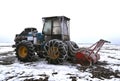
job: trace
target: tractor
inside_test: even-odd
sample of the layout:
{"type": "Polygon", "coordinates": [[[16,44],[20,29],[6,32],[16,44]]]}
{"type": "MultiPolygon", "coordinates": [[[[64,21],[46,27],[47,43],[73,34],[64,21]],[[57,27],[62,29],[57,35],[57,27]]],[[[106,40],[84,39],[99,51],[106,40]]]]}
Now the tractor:
{"type": "Polygon", "coordinates": [[[18,60],[25,62],[29,62],[34,61],[34,60],[36,53],[39,57],[44,58],[49,62],[47,63],[57,64],[61,64],[65,61],[74,57],[74,54],[69,50],[78,50],[78,47],[76,43],[71,41],[70,40],[70,28],[69,26],[70,18],[63,16],[55,16],[51,17],[44,17],[42,18],[43,22],[43,28],[41,33],[38,32],[36,28],[32,27],[26,28],[20,34],[16,34],[15,39],[15,45],[12,46],[15,47],[16,57],[17,55],[18,60]]]}
{"type": "Polygon", "coordinates": [[[35,60],[35,56],[37,55],[41,58],[45,58],[48,62],[48,63],[57,64],[61,64],[66,61],[69,60],[69,61],[78,63],[82,65],[91,65],[92,61],[93,63],[97,62],[98,59],[99,61],[99,55],[97,54],[100,49],[105,42],[107,42],[109,41],[101,40],[96,44],[94,45],[95,47],[94,49],[86,48],[79,48],[79,47],[75,42],[71,41],[70,40],[70,23],[70,18],[63,16],[54,16],[50,17],[44,17],[42,18],[43,22],[43,28],[41,33],[38,32],[36,28],[32,27],[25,28],[20,34],[16,34],[15,39],[14,38],[15,44],[12,46],[15,47],[16,56],[18,59],[19,60],[23,62],[31,62],[35,60]],[[97,48],[97,53],[94,53],[94,52],[97,48]]]}

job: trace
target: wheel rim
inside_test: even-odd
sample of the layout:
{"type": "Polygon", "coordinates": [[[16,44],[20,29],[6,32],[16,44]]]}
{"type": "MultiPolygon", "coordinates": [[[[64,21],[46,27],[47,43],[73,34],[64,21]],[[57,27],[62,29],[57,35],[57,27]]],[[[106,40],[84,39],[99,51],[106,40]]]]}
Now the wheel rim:
{"type": "Polygon", "coordinates": [[[23,58],[26,57],[28,52],[27,53],[27,48],[25,46],[21,46],[18,51],[19,56],[23,58]]]}
{"type": "Polygon", "coordinates": [[[44,49],[46,53],[45,55],[44,55],[46,59],[48,62],[48,63],[55,64],[61,64],[66,61],[67,57],[67,47],[65,43],[59,40],[55,39],[49,41],[45,44],[44,49]]]}
{"type": "Polygon", "coordinates": [[[48,51],[48,56],[52,59],[57,59],[58,58],[60,54],[58,53],[60,53],[58,48],[53,46],[49,48],[48,51]]]}

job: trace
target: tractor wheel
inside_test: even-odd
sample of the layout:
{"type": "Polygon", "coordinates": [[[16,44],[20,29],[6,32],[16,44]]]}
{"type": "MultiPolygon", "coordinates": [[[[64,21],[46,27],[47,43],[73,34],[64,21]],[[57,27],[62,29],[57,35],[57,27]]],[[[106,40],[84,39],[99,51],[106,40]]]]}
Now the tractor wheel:
{"type": "Polygon", "coordinates": [[[71,41],[66,41],[66,43],[68,47],[68,54],[69,58],[73,58],[72,59],[74,58],[76,53],[79,49],[79,47],[75,42],[71,41]]]}
{"type": "Polygon", "coordinates": [[[66,44],[59,40],[55,39],[54,39],[52,40],[51,40],[45,44],[44,48],[46,52],[46,56],[45,54],[46,60],[49,62],[47,63],[56,64],[62,64],[65,60],[66,62],[67,56],[67,48],[66,44]]]}
{"type": "Polygon", "coordinates": [[[16,55],[18,59],[19,60],[25,62],[30,62],[35,60],[34,55],[35,57],[34,48],[34,47],[32,43],[28,41],[23,41],[19,43],[18,43],[16,47],[16,51],[15,49],[16,53],[16,55]]]}
{"type": "Polygon", "coordinates": [[[75,42],[71,41],[66,41],[65,43],[67,44],[68,48],[68,59],[66,59],[70,62],[74,63],[75,61],[75,56],[79,49],[79,47],[75,42]]]}

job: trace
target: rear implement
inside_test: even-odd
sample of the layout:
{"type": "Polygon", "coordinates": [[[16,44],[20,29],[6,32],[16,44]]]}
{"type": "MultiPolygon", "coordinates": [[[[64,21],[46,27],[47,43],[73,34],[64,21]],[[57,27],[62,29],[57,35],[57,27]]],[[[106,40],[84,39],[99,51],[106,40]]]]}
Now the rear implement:
{"type": "Polygon", "coordinates": [[[85,66],[91,65],[97,62],[100,58],[100,54],[98,54],[98,53],[104,44],[105,43],[110,43],[110,42],[102,39],[100,40],[91,46],[87,48],[80,48],[78,52],[77,52],[75,56],[76,60],[77,63],[85,66]]]}

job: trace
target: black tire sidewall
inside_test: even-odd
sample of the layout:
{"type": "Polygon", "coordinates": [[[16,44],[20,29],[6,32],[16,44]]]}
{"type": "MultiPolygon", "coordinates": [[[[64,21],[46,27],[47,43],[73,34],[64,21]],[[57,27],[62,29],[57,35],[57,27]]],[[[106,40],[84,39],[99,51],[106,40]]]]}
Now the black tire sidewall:
{"type": "Polygon", "coordinates": [[[25,41],[21,41],[23,42],[18,43],[16,47],[16,55],[18,59],[19,60],[24,62],[28,62],[33,61],[33,58],[35,54],[34,52],[34,48],[31,42],[25,41]],[[27,48],[27,54],[25,58],[20,57],[18,53],[19,52],[19,48],[22,46],[23,46],[27,48]]]}
{"type": "MultiPolygon", "coordinates": [[[[56,42],[57,45],[54,46],[57,47],[60,53],[60,54],[58,58],[56,59],[51,59],[50,57],[46,57],[46,61],[47,59],[48,63],[53,64],[62,64],[65,60],[66,62],[68,55],[67,57],[67,53],[66,50],[67,52],[67,47],[65,43],[60,40],[54,39],[49,41],[45,44],[47,45],[51,45],[47,43],[51,43],[56,42]],[[65,57],[63,58],[62,59],[60,57],[65,57]],[[64,50],[63,48],[64,46],[64,50]],[[59,60],[59,59],[61,59],[61,60],[59,60]],[[58,63],[58,59],[59,61],[58,63]],[[60,45],[60,46],[59,47],[59,45],[60,45]]],[[[48,56],[47,52],[46,53],[48,56]]]]}

